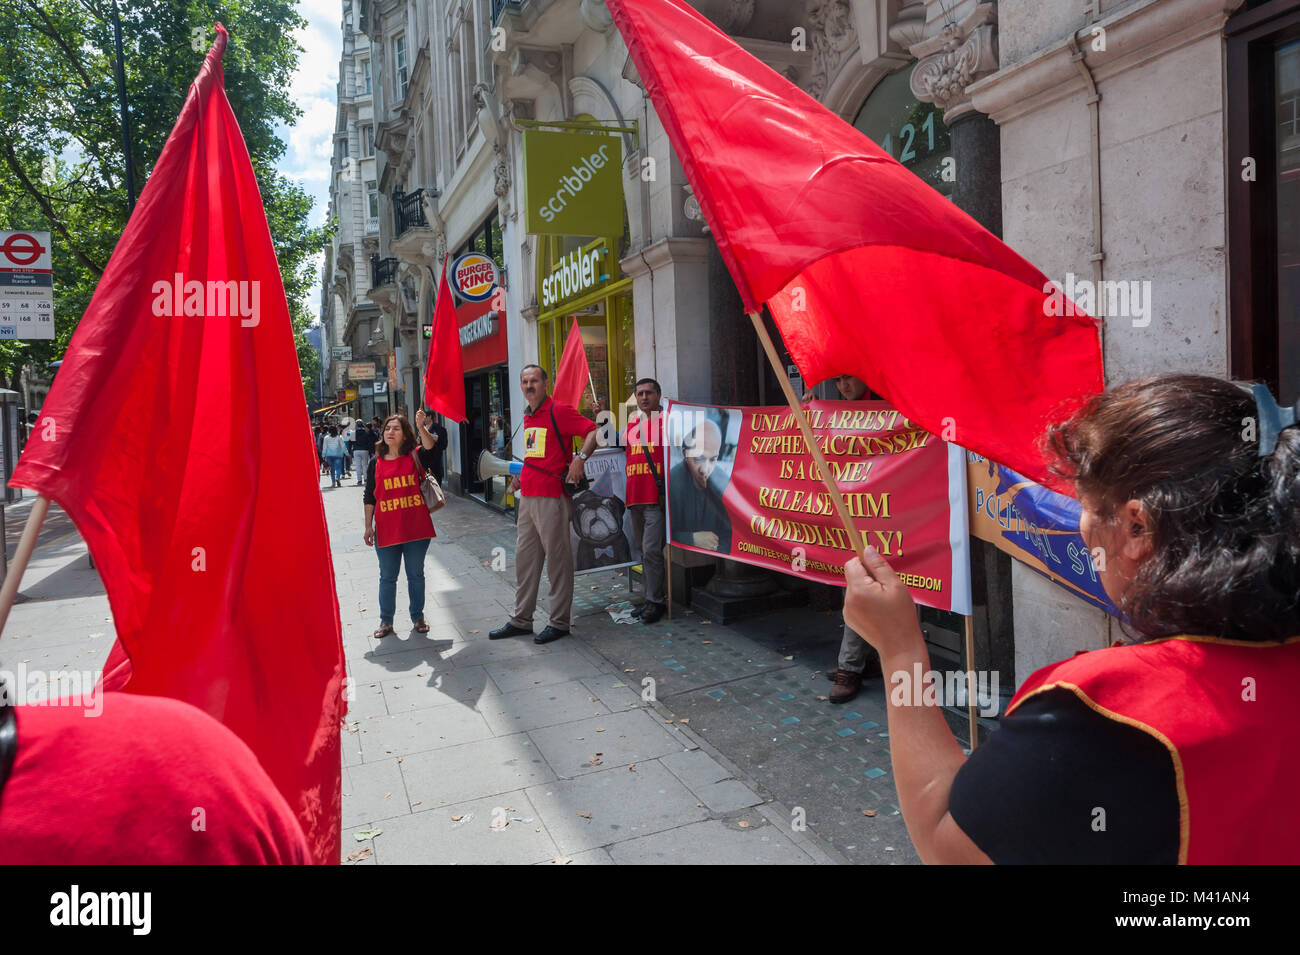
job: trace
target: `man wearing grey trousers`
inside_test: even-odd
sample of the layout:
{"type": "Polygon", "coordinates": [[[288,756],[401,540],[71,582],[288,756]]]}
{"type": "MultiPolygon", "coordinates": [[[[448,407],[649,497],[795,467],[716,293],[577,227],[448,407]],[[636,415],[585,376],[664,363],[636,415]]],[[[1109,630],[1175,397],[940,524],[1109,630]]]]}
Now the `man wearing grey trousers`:
{"type": "Polygon", "coordinates": [[[626,476],[625,502],[628,506],[634,534],[641,546],[645,588],[645,601],[633,614],[644,623],[653,625],[666,613],[664,548],[666,544],[666,525],[664,505],[665,458],[662,425],[661,388],[655,379],[645,378],[636,383],[634,393],[639,413],[630,420],[625,434],[626,476]]]}
{"type": "MultiPolygon", "coordinates": [[[[878,670],[878,653],[846,623],[844,627],[837,668],[830,674],[834,684],[828,697],[830,703],[837,704],[848,702],[857,696],[861,689],[864,673],[870,665],[878,670]]],[[[842,399],[850,401],[862,400],[868,393],[867,385],[858,378],[847,375],[841,375],[834,379],[842,399]]],[[[810,400],[815,396],[810,392],[804,395],[804,401],[810,400]]]]}

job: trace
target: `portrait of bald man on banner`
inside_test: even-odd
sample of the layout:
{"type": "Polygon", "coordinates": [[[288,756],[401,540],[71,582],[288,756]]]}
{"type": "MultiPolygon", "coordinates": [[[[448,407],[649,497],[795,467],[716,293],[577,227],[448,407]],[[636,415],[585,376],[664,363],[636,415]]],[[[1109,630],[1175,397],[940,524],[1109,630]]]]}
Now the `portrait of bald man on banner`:
{"type": "Polygon", "coordinates": [[[731,522],[722,498],[731,477],[731,467],[735,452],[735,435],[728,442],[726,410],[712,408],[706,417],[702,417],[684,434],[680,451],[672,449],[674,458],[680,453],[682,459],[671,467],[669,477],[670,524],[673,542],[727,554],[731,547],[731,522]]]}

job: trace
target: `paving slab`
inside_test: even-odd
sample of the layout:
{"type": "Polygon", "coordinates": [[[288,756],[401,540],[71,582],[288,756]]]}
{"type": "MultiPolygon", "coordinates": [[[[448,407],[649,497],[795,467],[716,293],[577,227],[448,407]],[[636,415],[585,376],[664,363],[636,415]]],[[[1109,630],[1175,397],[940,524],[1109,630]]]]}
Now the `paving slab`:
{"type": "Polygon", "coordinates": [[[478,709],[494,733],[501,735],[532,730],[608,714],[611,710],[592,695],[581,682],[575,680],[567,683],[553,684],[506,693],[493,693],[484,695],[479,702],[478,709]]]}
{"type": "Polygon", "coordinates": [[[344,768],[342,780],[343,804],[343,824],[345,828],[358,826],[408,814],[412,811],[408,799],[399,764],[394,758],[344,768]]]}
{"type": "Polygon", "coordinates": [[[555,859],[560,853],[544,827],[537,819],[538,814],[525,792],[512,792],[489,798],[472,800],[453,806],[437,808],[384,822],[382,834],[372,840],[379,864],[421,865],[467,864],[490,865],[527,865],[555,859]],[[492,828],[493,819],[505,819],[506,825],[501,828],[492,828]]]}
{"type": "Polygon", "coordinates": [[[656,762],[638,763],[634,772],[622,767],[531,788],[526,791],[558,847],[566,856],[707,818],[708,810],[670,773],[656,762]]]}
{"type": "Polygon", "coordinates": [[[482,740],[404,757],[400,769],[414,811],[421,811],[478,797],[485,797],[518,790],[555,779],[555,775],[530,739],[524,733],[482,740]]]}
{"type": "Polygon", "coordinates": [[[771,824],[745,828],[729,825],[721,820],[709,820],[660,832],[615,844],[608,849],[615,864],[658,865],[808,865],[814,861],[788,837],[771,824]]]}
{"type": "Polygon", "coordinates": [[[485,665],[497,689],[504,693],[533,687],[567,682],[571,680],[595,676],[600,672],[598,667],[575,649],[547,645],[544,651],[534,655],[485,665]]]}
{"type": "Polygon", "coordinates": [[[563,778],[573,777],[600,772],[604,769],[649,761],[686,748],[691,743],[685,737],[666,728],[659,719],[646,709],[615,713],[533,730],[529,734],[556,773],[563,778]]]}
{"type": "Polygon", "coordinates": [[[492,736],[491,730],[481,715],[471,709],[460,706],[447,706],[362,721],[359,734],[363,757],[367,761],[449,747],[492,736]]]}

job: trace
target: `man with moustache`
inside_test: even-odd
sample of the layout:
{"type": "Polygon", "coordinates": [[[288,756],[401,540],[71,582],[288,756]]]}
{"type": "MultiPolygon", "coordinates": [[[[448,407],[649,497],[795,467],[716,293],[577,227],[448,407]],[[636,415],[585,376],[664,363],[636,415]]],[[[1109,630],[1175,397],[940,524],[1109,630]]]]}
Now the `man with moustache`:
{"type": "Polygon", "coordinates": [[[525,445],[523,474],[512,479],[511,489],[520,493],[517,514],[517,586],[514,613],[506,625],[489,633],[490,640],[530,634],[543,564],[547,568],[551,583],[549,625],[533,638],[536,644],[546,644],[569,634],[573,591],[573,557],[570,540],[572,503],[561,482],[577,483],[583,476],[585,462],[597,446],[597,425],[568,405],[553,401],[548,395],[547,373],[539,365],[531,364],[522,368],[520,381],[527,408],[523,425],[525,445]],[[572,455],[573,437],[586,437],[578,455],[572,455]]]}

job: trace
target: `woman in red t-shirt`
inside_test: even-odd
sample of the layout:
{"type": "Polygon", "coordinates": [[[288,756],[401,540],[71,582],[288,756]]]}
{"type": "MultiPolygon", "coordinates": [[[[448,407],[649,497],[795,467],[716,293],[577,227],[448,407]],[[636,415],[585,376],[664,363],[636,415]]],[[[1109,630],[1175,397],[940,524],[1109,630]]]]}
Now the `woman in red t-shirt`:
{"type": "Polygon", "coordinates": [[[393,634],[397,579],[401,565],[405,561],[408,589],[410,618],[416,632],[427,633],[430,628],[424,618],[425,586],[424,563],[430,541],[436,534],[420,488],[425,472],[433,469],[435,437],[428,428],[429,417],[420,408],[416,417],[419,439],[404,416],[394,415],[386,419],[368,470],[364,497],[365,543],[376,547],[380,566],[380,628],[373,634],[377,638],[393,634]]]}

